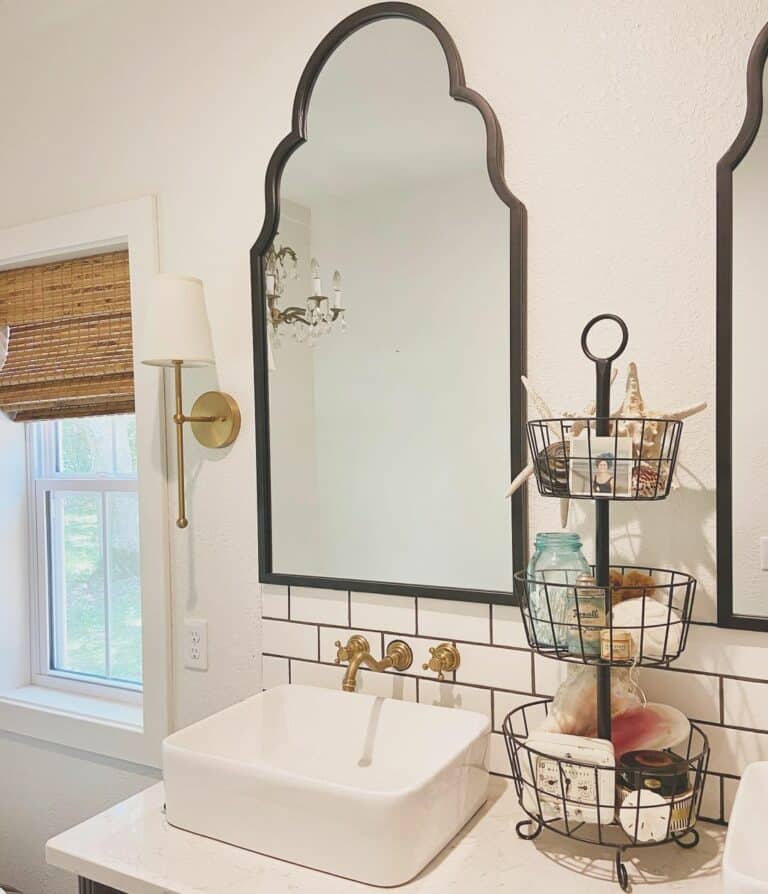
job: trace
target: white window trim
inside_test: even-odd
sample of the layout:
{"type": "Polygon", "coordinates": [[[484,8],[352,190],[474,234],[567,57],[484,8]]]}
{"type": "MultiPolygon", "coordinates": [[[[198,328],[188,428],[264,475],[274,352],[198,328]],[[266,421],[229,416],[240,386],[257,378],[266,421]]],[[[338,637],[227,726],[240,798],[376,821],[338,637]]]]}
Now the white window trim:
{"type": "MultiPolygon", "coordinates": [[[[13,641],[19,643],[17,655],[0,651],[0,729],[119,759],[154,767],[161,767],[161,742],[170,730],[171,685],[170,658],[170,569],[165,434],[165,398],[154,369],[139,364],[134,350],[134,380],[136,407],[142,605],[142,647],[144,686],[141,694],[58,675],[39,675],[37,634],[31,637],[34,588],[27,586],[27,592],[4,594],[0,602],[0,624],[7,620],[13,627],[13,641]]],[[[133,337],[135,347],[145,319],[149,280],[158,270],[156,198],[148,197],[0,230],[0,270],[40,261],[50,261],[127,247],[129,252],[133,337]]]]}

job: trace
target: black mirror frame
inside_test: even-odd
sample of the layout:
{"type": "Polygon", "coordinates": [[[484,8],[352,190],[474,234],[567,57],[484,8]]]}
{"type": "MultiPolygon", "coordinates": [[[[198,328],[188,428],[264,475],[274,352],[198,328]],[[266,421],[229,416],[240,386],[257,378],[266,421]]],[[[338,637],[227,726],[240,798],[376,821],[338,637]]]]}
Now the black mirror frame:
{"type": "MultiPolygon", "coordinates": [[[[521,380],[526,371],[526,208],[507,187],[504,175],[504,150],[500,125],[492,108],[484,98],[466,85],[462,62],[453,40],[441,23],[426,11],[409,3],[383,2],[363,8],[344,19],[325,36],[311,56],[301,76],[293,104],[291,132],[279,143],[268,164],[265,185],[265,217],[262,229],[250,252],[252,307],[254,342],[255,413],[258,501],[259,581],[266,583],[460,600],[485,603],[513,603],[513,593],[403,583],[318,577],[274,571],[271,520],[271,491],[266,313],[263,257],[279,229],[279,190],[282,173],[290,155],[307,140],[307,116],[312,92],[320,72],[335,50],[350,36],[364,26],[385,19],[400,18],[414,21],[430,29],[439,41],[446,57],[449,75],[449,96],[478,108],[485,124],[487,140],[487,170],[495,192],[510,210],[510,419],[519,425],[519,431],[512,431],[510,472],[512,477],[525,466],[527,449],[525,433],[526,403],[521,380]]],[[[516,564],[522,568],[527,558],[527,495],[524,486],[511,498],[512,548],[516,564]]],[[[500,481],[500,500],[504,484],[500,481]]]]}
{"type": "Polygon", "coordinates": [[[732,457],[732,368],[733,353],[732,336],[733,268],[733,173],[749,151],[760,128],[763,112],[763,74],[768,52],[768,23],[760,32],[752,48],[747,65],[747,106],[744,120],[737,137],[718,163],[716,174],[716,366],[716,468],[717,494],[716,499],[717,521],[717,624],[722,627],[768,631],[768,618],[735,614],[733,608],[733,556],[732,457]]]}

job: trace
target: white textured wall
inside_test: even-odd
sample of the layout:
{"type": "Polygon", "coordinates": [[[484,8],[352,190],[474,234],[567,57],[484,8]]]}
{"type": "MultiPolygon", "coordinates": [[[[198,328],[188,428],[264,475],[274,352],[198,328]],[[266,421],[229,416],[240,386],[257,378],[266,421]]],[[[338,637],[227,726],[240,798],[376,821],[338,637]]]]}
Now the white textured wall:
{"type": "MultiPolygon", "coordinates": [[[[219,368],[189,377],[190,388],[218,383],[239,398],[245,415],[241,438],[226,454],[205,462],[191,449],[191,529],[173,536],[176,627],[186,612],[209,618],[210,672],[197,675],[176,667],[176,717],[183,724],[254,691],[260,684],[254,464],[248,251],[263,222],[263,172],[273,148],[288,129],[291,100],[301,68],[323,33],[359,4],[350,0],[284,0],[279,4],[248,0],[143,0],[63,4],[40,0],[1,14],[23,19],[55,8],[48,27],[20,34],[0,18],[1,227],[154,192],[160,197],[163,268],[196,274],[205,279],[219,368]],[[88,11],[81,18],[66,18],[79,5],[88,11]]],[[[608,309],[624,314],[633,332],[629,357],[638,361],[647,399],[662,408],[714,396],[714,165],[740,126],[744,108],[744,65],[751,43],[768,15],[766,0],[618,0],[482,0],[436,0],[424,4],[444,22],[461,51],[469,83],[493,103],[505,132],[509,183],[529,208],[530,369],[533,380],[557,410],[582,406],[591,391],[591,370],[578,353],[578,333],[587,316],[608,309]]],[[[0,740],[0,864],[28,894],[64,894],[75,889],[59,875],[44,883],[44,840],[79,815],[118,800],[147,780],[95,760],[69,760],[22,742],[0,740]],[[68,810],[51,810],[51,780],[57,801],[68,810]]],[[[692,422],[686,436],[687,489],[662,507],[641,507],[622,539],[625,550],[671,559],[702,577],[701,604],[712,603],[714,558],[714,437],[711,411],[692,422]]],[[[532,530],[555,524],[557,508],[533,500],[532,530]]]]}

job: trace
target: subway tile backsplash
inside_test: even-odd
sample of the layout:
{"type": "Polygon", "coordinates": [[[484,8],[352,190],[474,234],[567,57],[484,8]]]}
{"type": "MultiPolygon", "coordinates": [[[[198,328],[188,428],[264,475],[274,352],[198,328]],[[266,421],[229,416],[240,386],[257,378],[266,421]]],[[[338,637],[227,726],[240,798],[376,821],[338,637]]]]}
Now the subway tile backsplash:
{"type": "Polygon", "coordinates": [[[732,726],[763,730],[768,729],[768,683],[760,682],[748,682],[723,679],[724,723],[728,726],[732,726]]]}
{"type": "Polygon", "coordinates": [[[399,631],[406,633],[416,633],[416,598],[407,596],[388,596],[377,594],[351,592],[350,597],[350,626],[355,626],[378,630],[399,631]]]}
{"type": "Polygon", "coordinates": [[[293,658],[319,660],[319,636],[318,629],[313,625],[288,621],[268,619],[263,620],[263,648],[264,654],[293,658]]]}
{"type": "Polygon", "coordinates": [[[423,598],[419,601],[418,612],[419,633],[423,635],[439,637],[445,640],[471,641],[481,643],[491,643],[490,605],[485,604],[423,598]]]}
{"type": "Polygon", "coordinates": [[[343,591],[323,589],[313,589],[301,587],[292,587],[290,593],[290,616],[292,620],[328,624],[344,625],[348,623],[349,611],[347,594],[343,591]]]}
{"type": "MultiPolygon", "coordinates": [[[[414,663],[407,673],[360,671],[358,691],[448,707],[458,707],[486,714],[493,722],[488,765],[493,773],[510,776],[510,765],[500,726],[510,710],[537,697],[552,695],[567,671],[567,665],[533,655],[527,646],[519,611],[516,607],[309,588],[262,586],[264,660],[263,688],[289,682],[340,689],[345,669],[335,664],[336,640],[344,642],[355,632],[367,637],[377,658],[393,639],[404,639],[414,651],[414,663]],[[429,658],[429,648],[443,641],[456,642],[461,652],[461,666],[443,682],[421,667],[429,658]]],[[[760,634],[693,625],[687,651],[670,669],[641,669],[638,677],[649,699],[674,705],[700,724],[710,740],[712,754],[701,816],[716,820],[728,819],[739,777],[748,761],[768,759],[768,658],[760,634]]]]}

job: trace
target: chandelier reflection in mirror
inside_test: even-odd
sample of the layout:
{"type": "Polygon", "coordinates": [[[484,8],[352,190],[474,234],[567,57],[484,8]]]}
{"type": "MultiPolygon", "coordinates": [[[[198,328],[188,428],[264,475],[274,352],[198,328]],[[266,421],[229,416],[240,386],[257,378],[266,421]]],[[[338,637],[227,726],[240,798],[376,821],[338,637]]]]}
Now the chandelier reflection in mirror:
{"type": "Polygon", "coordinates": [[[341,304],[341,276],[339,270],[335,271],[332,280],[333,302],[323,293],[319,265],[315,258],[311,258],[310,269],[312,294],[306,298],[305,306],[288,306],[282,310],[280,303],[285,294],[288,281],[299,279],[299,259],[295,250],[286,244],[276,247],[274,243],[269,249],[265,257],[266,297],[270,339],[275,346],[279,345],[282,335],[288,333],[298,342],[308,341],[313,342],[332,331],[337,323],[340,331],[346,331],[345,309],[341,304]]]}

